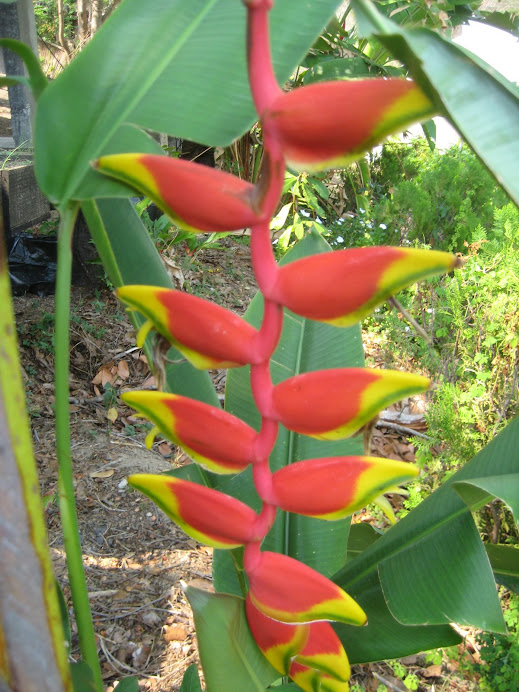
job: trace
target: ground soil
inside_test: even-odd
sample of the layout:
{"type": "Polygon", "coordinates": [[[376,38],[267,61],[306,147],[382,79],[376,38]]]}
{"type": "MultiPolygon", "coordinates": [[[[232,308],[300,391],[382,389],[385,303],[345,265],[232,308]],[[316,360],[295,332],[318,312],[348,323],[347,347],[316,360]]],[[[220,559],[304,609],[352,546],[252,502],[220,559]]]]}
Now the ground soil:
{"type": "MultiPolygon", "coordinates": [[[[182,590],[184,583],[211,590],[211,550],[188,538],[147,499],[130,489],[125,478],[134,471],[160,473],[187,461],[181,450],[159,438],[150,451],[146,448],[141,423],[119,399],[123,391],[155,386],[144,355],[135,346],[135,334],[123,310],[105,285],[95,289],[74,288],[72,298],[70,405],[73,459],[79,524],[84,554],[84,563],[105,683],[110,692],[115,681],[131,674],[138,676],[142,690],[161,692],[178,691],[186,666],[199,660],[192,616],[182,590]]],[[[70,597],[56,496],[57,482],[53,402],[54,395],[51,329],[54,306],[53,296],[25,295],[14,300],[36,456],[55,572],[68,601],[70,597]]],[[[247,245],[232,239],[219,250],[206,250],[189,259],[183,247],[169,252],[166,263],[176,283],[242,314],[256,290],[247,245]]],[[[408,435],[392,423],[375,428],[371,448],[375,454],[414,461],[413,431],[424,434],[424,399],[417,398],[400,405],[401,412],[408,414],[408,435]]],[[[406,659],[408,671],[417,673],[421,681],[420,690],[471,690],[472,684],[455,678],[456,664],[445,660],[442,666],[427,665],[422,655],[406,659]]],[[[373,692],[382,681],[391,690],[407,689],[385,664],[355,667],[353,677],[373,692]]],[[[383,350],[374,338],[367,338],[368,358],[371,365],[383,365],[383,350]]],[[[213,372],[216,389],[223,395],[225,372],[213,372]]],[[[364,521],[374,519],[366,511],[360,518],[364,521]]],[[[77,656],[77,641],[74,637],[72,656],[77,656]]]]}

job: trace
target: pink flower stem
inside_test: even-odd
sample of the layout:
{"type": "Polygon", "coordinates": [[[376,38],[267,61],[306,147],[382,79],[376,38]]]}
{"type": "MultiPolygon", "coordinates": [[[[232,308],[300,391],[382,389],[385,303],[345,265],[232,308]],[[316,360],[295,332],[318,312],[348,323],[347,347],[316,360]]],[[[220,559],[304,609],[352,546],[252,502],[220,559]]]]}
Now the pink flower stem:
{"type": "MultiPolygon", "coordinates": [[[[261,417],[261,428],[258,434],[254,452],[253,479],[256,490],[262,501],[262,509],[257,519],[254,533],[257,539],[244,547],[244,570],[250,574],[257,566],[261,558],[261,542],[273,525],[277,510],[273,489],[273,476],[269,464],[269,459],[275,444],[279,426],[273,407],[273,385],[270,372],[270,361],[281,336],[284,315],[282,305],[269,299],[280,272],[273,253],[270,231],[270,219],[275,212],[281,195],[284,180],[285,162],[274,132],[264,129],[264,162],[262,176],[255,189],[254,202],[263,220],[251,229],[251,257],[256,280],[264,298],[264,310],[262,323],[254,343],[254,348],[257,361],[251,365],[250,381],[252,394],[261,417]]],[[[272,0],[244,0],[248,13],[248,59],[249,79],[254,102],[259,115],[268,108],[281,92],[272,68],[269,39],[268,12],[272,5],[272,0]]]]}
{"type": "Polygon", "coordinates": [[[252,573],[259,563],[261,558],[260,542],[253,542],[246,545],[244,550],[243,563],[245,572],[249,574],[252,573]]]}
{"type": "Polygon", "coordinates": [[[275,444],[277,437],[279,425],[277,421],[265,418],[263,418],[260,431],[257,436],[254,453],[254,460],[257,464],[269,459],[268,458],[275,444]]]}
{"type": "Polygon", "coordinates": [[[267,299],[264,304],[264,313],[261,327],[257,334],[254,343],[254,348],[257,360],[262,362],[266,359],[269,359],[277,346],[281,334],[283,322],[283,309],[281,305],[267,299]]]}
{"type": "Polygon", "coordinates": [[[269,361],[268,359],[263,362],[251,366],[251,389],[255,403],[262,417],[262,424],[264,419],[274,419],[272,403],[273,386],[270,374],[269,361]]]}
{"type": "Polygon", "coordinates": [[[270,48],[268,13],[272,6],[272,0],[243,0],[248,9],[247,16],[248,75],[252,94],[255,106],[259,116],[268,107],[281,92],[273,70],[270,48]]]}
{"type": "Polygon", "coordinates": [[[253,269],[260,291],[267,300],[277,280],[279,272],[279,269],[273,254],[269,225],[269,221],[265,221],[252,227],[251,232],[251,257],[253,269]]]}

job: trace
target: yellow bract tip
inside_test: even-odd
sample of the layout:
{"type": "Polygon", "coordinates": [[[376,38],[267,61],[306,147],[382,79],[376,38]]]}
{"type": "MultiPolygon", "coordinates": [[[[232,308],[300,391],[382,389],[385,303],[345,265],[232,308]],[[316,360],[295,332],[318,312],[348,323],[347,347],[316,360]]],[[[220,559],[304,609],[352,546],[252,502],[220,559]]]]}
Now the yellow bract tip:
{"type": "Polygon", "coordinates": [[[145,437],[145,444],[147,449],[151,449],[155,439],[160,430],[157,426],[154,426],[145,437]]]}
{"type": "Polygon", "coordinates": [[[147,337],[149,333],[154,326],[153,322],[150,320],[146,320],[143,324],[139,329],[137,334],[136,343],[139,348],[142,348],[147,337]]]}

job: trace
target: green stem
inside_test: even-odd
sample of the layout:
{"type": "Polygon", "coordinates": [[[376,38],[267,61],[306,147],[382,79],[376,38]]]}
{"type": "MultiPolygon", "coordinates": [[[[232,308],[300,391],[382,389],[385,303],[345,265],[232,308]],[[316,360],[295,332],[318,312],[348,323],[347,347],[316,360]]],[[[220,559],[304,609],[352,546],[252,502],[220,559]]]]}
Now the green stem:
{"type": "Polygon", "coordinates": [[[92,671],[97,692],[103,692],[103,685],[90,609],[82,556],[74,492],[72,464],[70,444],[69,401],[69,343],[70,295],[72,260],[72,238],[74,223],[78,210],[78,204],[68,204],[60,209],[60,223],[58,239],[58,263],[56,283],[55,324],[55,398],[56,438],[58,465],[59,503],[68,572],[73,606],[77,625],[81,655],[92,671]]]}

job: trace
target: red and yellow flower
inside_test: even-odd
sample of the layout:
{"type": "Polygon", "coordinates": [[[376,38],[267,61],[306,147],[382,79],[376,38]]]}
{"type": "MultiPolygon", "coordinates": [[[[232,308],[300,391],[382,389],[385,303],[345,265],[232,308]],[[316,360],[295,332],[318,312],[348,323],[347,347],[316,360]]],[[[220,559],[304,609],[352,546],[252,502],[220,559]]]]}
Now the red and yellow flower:
{"type": "Polygon", "coordinates": [[[273,475],[273,495],[277,505],[282,510],[323,519],[336,520],[347,516],[370,503],[380,495],[396,485],[410,480],[419,474],[418,468],[406,462],[396,460],[364,456],[350,456],[306,460],[291,464],[276,471],[273,475]]]}
{"type": "Polygon", "coordinates": [[[256,431],[238,418],[217,407],[183,396],[154,391],[135,391],[122,394],[123,401],[147,417],[156,426],[147,440],[151,443],[157,432],[179,445],[194,460],[211,471],[222,474],[240,473],[254,460],[255,443],[257,438],[256,431]]]}
{"type": "Polygon", "coordinates": [[[278,143],[289,166],[298,170],[313,171],[343,166],[358,159],[360,155],[389,135],[404,129],[411,123],[426,120],[436,113],[431,101],[412,81],[405,79],[370,78],[361,80],[325,82],[313,84],[287,92],[282,92],[261,115],[261,121],[278,143]]]}
{"type": "Polygon", "coordinates": [[[338,586],[316,571],[304,564],[286,555],[266,551],[261,553],[255,565],[246,569],[249,580],[249,595],[254,606],[267,616],[285,623],[306,623],[324,620],[331,620],[356,625],[363,625],[366,621],[366,615],[357,603],[338,586]]]}
{"type": "Polygon", "coordinates": [[[254,185],[228,173],[188,161],[165,156],[134,153],[105,155],[95,162],[95,167],[103,173],[127,184],[149,198],[170,217],[180,227],[187,231],[200,232],[226,232],[251,227],[264,219],[256,198],[257,189],[254,185]]]}
{"type": "Polygon", "coordinates": [[[343,687],[337,687],[338,690],[348,688],[343,686],[350,678],[350,668],[348,658],[340,641],[330,624],[326,622],[317,622],[309,624],[286,624],[269,618],[255,607],[248,594],[244,603],[249,626],[256,642],[267,659],[275,669],[283,675],[290,675],[296,682],[303,681],[302,689],[308,680],[321,677],[342,683],[343,687]]]}
{"type": "Polygon", "coordinates": [[[120,300],[145,316],[147,320],[139,332],[137,340],[138,345],[142,345],[149,331],[152,327],[172,344],[198,369],[211,369],[241,366],[256,361],[255,349],[257,330],[240,317],[216,304],[185,292],[153,286],[127,285],[119,288],[117,294],[120,300]]]}
{"type": "Polygon", "coordinates": [[[284,381],[274,387],[273,398],[273,410],[278,420],[289,430],[320,439],[341,439],[352,435],[368,422],[383,408],[401,399],[428,389],[430,382],[426,377],[397,371],[357,368],[335,369],[315,371],[295,376],[284,381]]]}
{"type": "Polygon", "coordinates": [[[389,297],[409,285],[425,278],[451,270],[459,265],[459,258],[449,253],[408,248],[386,247],[364,247],[319,254],[298,260],[280,267],[277,279],[268,297],[279,302],[295,313],[307,318],[340,326],[348,326],[358,322],[389,297]]]}
{"type": "Polygon", "coordinates": [[[255,530],[258,515],[247,505],[232,497],[213,489],[185,480],[166,475],[144,474],[136,474],[129,477],[129,483],[153,500],[162,510],[190,536],[201,543],[220,549],[230,549],[258,540],[262,536],[257,536],[255,530]]]}

